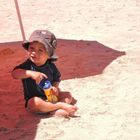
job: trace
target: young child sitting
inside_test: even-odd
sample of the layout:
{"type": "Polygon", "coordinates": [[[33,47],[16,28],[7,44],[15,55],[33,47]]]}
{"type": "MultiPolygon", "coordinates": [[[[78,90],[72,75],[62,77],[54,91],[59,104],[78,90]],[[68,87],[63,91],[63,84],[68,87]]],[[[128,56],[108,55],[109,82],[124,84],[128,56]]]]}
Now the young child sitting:
{"type": "Polygon", "coordinates": [[[70,93],[61,92],[59,88],[59,84],[61,75],[53,61],[57,59],[55,53],[54,53],[56,48],[57,42],[56,38],[55,38],[54,34],[46,30],[35,30],[31,35],[29,39],[29,43],[23,44],[23,47],[27,50],[28,58],[27,60],[13,69],[12,74],[13,78],[22,80],[24,93],[25,103],[25,107],[34,112],[49,113],[53,115],[68,117],[69,116],[74,116],[75,112],[77,111],[77,107],[71,104],[73,99],[70,93]],[[44,91],[39,85],[40,81],[45,78],[50,81],[52,85],[51,89],[53,94],[58,97],[58,101],[54,103],[50,102],[47,101],[47,97],[45,96],[44,91]]]}

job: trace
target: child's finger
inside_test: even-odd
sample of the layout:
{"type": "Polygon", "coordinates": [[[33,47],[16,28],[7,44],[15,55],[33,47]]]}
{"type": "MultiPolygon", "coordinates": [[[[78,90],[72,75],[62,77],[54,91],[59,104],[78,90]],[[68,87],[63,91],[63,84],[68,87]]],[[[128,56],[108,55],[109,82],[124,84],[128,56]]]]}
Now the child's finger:
{"type": "Polygon", "coordinates": [[[46,79],[45,74],[42,74],[38,76],[36,80],[36,83],[39,84],[40,83],[43,78],[44,80],[44,76],[46,79]]]}
{"type": "Polygon", "coordinates": [[[48,78],[47,75],[46,76],[43,72],[42,75],[42,76],[47,79],[48,78]]]}
{"type": "Polygon", "coordinates": [[[37,78],[39,79],[36,79],[36,83],[39,84],[41,80],[42,79],[37,78]]]}
{"type": "Polygon", "coordinates": [[[53,94],[57,96],[58,96],[58,92],[57,88],[53,87],[51,89],[53,94]]]}

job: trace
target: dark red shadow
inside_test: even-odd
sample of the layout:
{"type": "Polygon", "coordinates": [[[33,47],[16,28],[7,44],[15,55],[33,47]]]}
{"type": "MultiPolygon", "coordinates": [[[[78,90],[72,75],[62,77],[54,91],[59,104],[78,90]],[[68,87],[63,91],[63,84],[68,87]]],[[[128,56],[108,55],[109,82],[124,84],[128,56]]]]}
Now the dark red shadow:
{"type": "Polygon", "coordinates": [[[97,75],[102,73],[107,66],[114,60],[123,55],[125,55],[125,53],[126,52],[122,51],[115,50],[106,46],[102,44],[97,41],[84,41],[68,40],[60,39],[59,41],[58,39],[58,44],[57,53],[59,57],[57,64],[62,74],[62,80],[69,79],[78,78],[82,78],[84,77],[97,75]]]}
{"type": "MultiPolygon", "coordinates": [[[[10,42],[8,43],[0,43],[0,72],[1,70],[0,77],[0,138],[4,140],[9,139],[13,140],[14,139],[22,139],[33,140],[36,135],[37,124],[39,123],[41,118],[45,117],[45,118],[50,116],[42,115],[44,116],[29,114],[24,108],[24,103],[22,87],[20,80],[14,80],[11,76],[11,71],[14,66],[22,62],[26,57],[26,52],[21,46],[21,42],[10,42]],[[22,130],[22,135],[20,134],[22,130]]],[[[69,79],[77,78],[81,78],[101,74],[104,70],[112,61],[125,54],[125,52],[118,51],[108,47],[96,41],[85,41],[69,40],[59,39],[58,44],[57,53],[59,57],[58,61],[56,61],[56,64],[60,70],[62,76],[62,80],[69,79]]]]}

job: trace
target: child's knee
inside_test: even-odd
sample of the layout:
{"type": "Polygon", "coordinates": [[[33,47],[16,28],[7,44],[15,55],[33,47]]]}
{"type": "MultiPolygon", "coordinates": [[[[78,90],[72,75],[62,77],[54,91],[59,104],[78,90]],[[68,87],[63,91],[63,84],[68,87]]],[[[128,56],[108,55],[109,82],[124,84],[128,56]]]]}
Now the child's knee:
{"type": "Polygon", "coordinates": [[[30,99],[29,99],[28,103],[28,107],[33,110],[34,110],[38,109],[41,103],[42,99],[41,99],[38,97],[34,97],[30,99]]]}

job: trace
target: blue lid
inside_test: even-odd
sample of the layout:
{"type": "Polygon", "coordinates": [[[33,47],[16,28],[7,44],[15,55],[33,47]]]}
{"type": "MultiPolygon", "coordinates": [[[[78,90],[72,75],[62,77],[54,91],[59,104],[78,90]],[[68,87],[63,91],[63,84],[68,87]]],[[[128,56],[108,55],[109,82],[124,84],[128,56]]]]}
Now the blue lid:
{"type": "Polygon", "coordinates": [[[41,80],[41,82],[39,84],[40,87],[44,89],[47,89],[51,87],[51,84],[49,80],[45,79],[41,80]]]}

